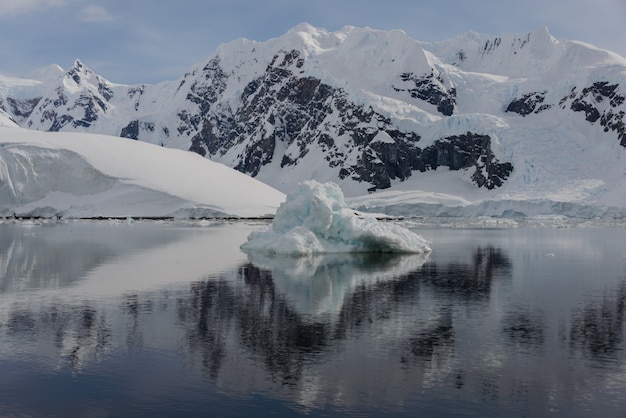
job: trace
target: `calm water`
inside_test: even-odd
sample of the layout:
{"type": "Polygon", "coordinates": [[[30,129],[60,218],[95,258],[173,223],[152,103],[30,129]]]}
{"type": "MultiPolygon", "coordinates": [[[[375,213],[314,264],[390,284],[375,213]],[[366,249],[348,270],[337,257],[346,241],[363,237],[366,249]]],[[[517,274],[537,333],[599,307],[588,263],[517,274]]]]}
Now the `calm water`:
{"type": "Polygon", "coordinates": [[[339,256],[304,259],[248,257],[238,247],[258,224],[189,225],[149,223],[79,223],[48,225],[0,224],[0,416],[337,416],[626,417],[625,305],[626,301],[626,228],[618,227],[468,229],[426,228],[419,232],[433,243],[430,256],[339,256]]]}

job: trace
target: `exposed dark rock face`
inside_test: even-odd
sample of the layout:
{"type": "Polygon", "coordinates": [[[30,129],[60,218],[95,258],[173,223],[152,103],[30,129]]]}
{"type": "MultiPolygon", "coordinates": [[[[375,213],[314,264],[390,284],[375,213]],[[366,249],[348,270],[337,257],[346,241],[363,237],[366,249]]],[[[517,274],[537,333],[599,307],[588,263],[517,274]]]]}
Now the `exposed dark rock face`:
{"type": "MultiPolygon", "coordinates": [[[[372,184],[370,191],[388,188],[395,179],[406,180],[415,170],[424,171],[446,166],[454,170],[477,167],[472,180],[480,187],[492,188],[500,186],[513,169],[510,163],[501,164],[493,157],[489,137],[470,133],[460,136],[441,139],[432,146],[422,150],[417,145],[421,137],[416,133],[398,130],[388,118],[368,107],[353,103],[342,89],[330,86],[313,77],[299,75],[298,69],[302,64],[298,51],[281,52],[275,56],[263,75],[247,85],[242,94],[242,105],[231,112],[209,106],[206,115],[183,115],[187,124],[203,124],[200,132],[193,137],[191,150],[205,156],[222,156],[237,150],[235,169],[256,176],[263,166],[279,158],[281,167],[298,164],[313,148],[320,150],[331,169],[337,170],[338,176],[372,184]]],[[[443,109],[453,108],[453,97],[437,91],[434,101],[443,109]]],[[[211,72],[222,77],[218,62],[213,62],[211,72]]],[[[212,103],[208,100],[199,103],[212,103]]]]}
{"type": "Polygon", "coordinates": [[[75,102],[71,110],[78,108],[82,108],[84,112],[84,117],[73,122],[75,126],[89,127],[91,123],[98,119],[98,112],[107,112],[107,106],[103,100],[89,92],[84,92],[75,102]]]}
{"type": "Polygon", "coordinates": [[[48,131],[57,132],[70,122],[74,128],[81,127],[86,128],[90,127],[92,122],[97,121],[99,112],[106,112],[108,108],[107,104],[100,98],[88,91],[83,92],[80,97],[68,106],[68,98],[61,89],[56,90],[58,95],[55,100],[48,99],[44,100],[41,107],[44,109],[41,113],[40,120],[41,124],[49,123],[48,131]],[[78,119],[70,114],[82,113],[83,117],[78,119]]]}
{"type": "MultiPolygon", "coordinates": [[[[233,111],[213,107],[204,117],[202,129],[192,140],[192,150],[203,155],[223,155],[231,149],[245,144],[238,156],[238,163],[235,168],[251,175],[256,175],[262,166],[272,161],[277,141],[286,149],[284,153],[274,157],[281,158],[281,166],[293,165],[308,152],[308,147],[316,145],[327,150],[334,147],[334,133],[343,134],[348,130],[344,127],[332,126],[324,120],[335,112],[339,113],[346,112],[345,106],[347,102],[342,91],[324,84],[320,80],[310,77],[298,77],[293,75],[294,70],[303,65],[296,50],[276,55],[262,76],[249,83],[244,89],[241,99],[242,105],[233,111]]],[[[368,118],[361,109],[356,109],[355,113],[345,119],[351,119],[347,123],[356,128],[361,119],[368,118]]],[[[341,163],[342,155],[331,152],[327,157],[328,161],[336,165],[341,163]]],[[[363,133],[358,130],[355,134],[357,142],[364,142],[363,133]]]]}
{"type": "Polygon", "coordinates": [[[435,170],[439,167],[448,167],[451,171],[475,168],[471,179],[477,186],[489,189],[500,187],[513,171],[513,165],[508,162],[501,163],[492,153],[490,136],[468,132],[463,135],[443,138],[437,141],[432,145],[422,149],[407,141],[379,142],[371,143],[368,150],[363,154],[362,165],[356,171],[361,175],[360,179],[368,181],[375,186],[369,190],[383,189],[390,186],[390,180],[397,179],[403,180],[409,177],[413,171],[424,172],[430,170],[435,170]]]}
{"type": "Polygon", "coordinates": [[[538,93],[530,93],[525,95],[518,99],[513,100],[507,107],[506,112],[511,112],[516,113],[522,116],[526,116],[533,113],[537,114],[552,107],[550,104],[542,104],[544,103],[546,91],[538,93]]]}
{"type": "Polygon", "coordinates": [[[0,100],[0,109],[4,110],[8,114],[15,120],[18,124],[26,120],[31,114],[41,99],[41,97],[38,97],[30,99],[18,99],[10,97],[7,97],[6,101],[0,100]]]}
{"type": "Polygon", "coordinates": [[[456,103],[456,89],[452,88],[448,90],[444,87],[442,76],[436,76],[433,72],[429,75],[423,75],[419,76],[412,73],[403,73],[399,76],[402,81],[412,86],[406,88],[394,87],[395,90],[400,92],[404,91],[408,92],[410,96],[427,102],[435,106],[440,113],[446,116],[451,116],[454,111],[456,103]]]}
{"type": "Polygon", "coordinates": [[[481,52],[482,55],[486,55],[490,54],[499,47],[503,39],[499,37],[495,37],[497,38],[486,40],[481,52]]]}
{"type": "Polygon", "coordinates": [[[427,169],[435,169],[439,166],[446,166],[453,170],[473,168],[472,180],[480,187],[491,189],[501,186],[513,170],[512,164],[508,162],[501,163],[495,157],[491,148],[491,138],[487,135],[481,135],[469,132],[459,136],[452,136],[436,141],[432,146],[425,148],[422,152],[423,171],[427,169]]]}
{"type": "Polygon", "coordinates": [[[135,120],[130,122],[127,126],[122,129],[121,132],[120,137],[132,139],[136,140],[138,139],[139,131],[139,120],[135,120]]]}
{"type": "Polygon", "coordinates": [[[621,145],[626,147],[626,132],[625,111],[616,109],[625,103],[626,97],[618,93],[619,89],[619,84],[611,84],[607,81],[598,81],[589,86],[584,88],[579,92],[575,86],[572,90],[570,94],[559,102],[561,108],[566,109],[569,103],[569,108],[575,112],[584,112],[586,120],[593,124],[599,120],[605,132],[611,131],[616,132],[621,145]]]}
{"type": "Polygon", "coordinates": [[[134,100],[134,108],[136,112],[139,108],[141,103],[141,99],[143,95],[145,90],[145,85],[141,85],[139,86],[128,88],[127,95],[130,100],[134,100]]]}
{"type": "Polygon", "coordinates": [[[45,118],[52,121],[52,124],[49,129],[50,132],[59,132],[64,126],[73,121],[72,117],[68,115],[57,115],[51,112],[46,112],[44,115],[45,118]]]}
{"type": "Polygon", "coordinates": [[[140,135],[140,131],[146,131],[153,132],[155,128],[154,123],[135,120],[133,120],[125,127],[121,130],[120,137],[138,140],[140,135]]]}
{"type": "Polygon", "coordinates": [[[101,80],[99,80],[98,87],[98,92],[106,101],[110,101],[113,97],[114,95],[113,91],[108,84],[104,82],[101,80]]]}
{"type": "Polygon", "coordinates": [[[188,73],[179,85],[178,90],[181,91],[187,84],[191,84],[186,97],[187,100],[198,105],[199,113],[195,114],[191,114],[185,110],[178,113],[179,123],[177,129],[178,133],[188,135],[205,128],[201,125],[206,125],[205,119],[213,112],[218,111],[213,106],[221,96],[227,85],[228,75],[224,73],[220,65],[220,58],[217,56],[207,63],[201,70],[201,78],[196,72],[188,73]]]}
{"type": "MultiPolygon", "coordinates": [[[[606,132],[612,131],[616,133],[621,145],[626,147],[626,130],[625,111],[619,109],[626,102],[626,97],[619,93],[619,84],[612,84],[607,81],[599,81],[581,89],[572,87],[570,94],[559,101],[559,106],[564,110],[568,109],[575,112],[582,112],[585,116],[585,120],[592,124],[599,122],[606,132]]],[[[536,114],[551,108],[553,104],[544,104],[547,91],[542,92],[530,93],[512,101],[507,107],[506,112],[513,112],[525,116],[532,114],[536,114]]]]}
{"type": "MultiPolygon", "coordinates": [[[[40,118],[39,122],[42,124],[48,124],[48,131],[55,132],[60,131],[62,127],[73,120],[71,116],[63,113],[64,110],[58,109],[68,104],[68,98],[65,94],[63,89],[60,87],[55,90],[56,97],[52,96],[48,97],[41,102],[33,113],[38,110],[40,118]]],[[[32,120],[28,123],[32,124],[32,120]]]]}

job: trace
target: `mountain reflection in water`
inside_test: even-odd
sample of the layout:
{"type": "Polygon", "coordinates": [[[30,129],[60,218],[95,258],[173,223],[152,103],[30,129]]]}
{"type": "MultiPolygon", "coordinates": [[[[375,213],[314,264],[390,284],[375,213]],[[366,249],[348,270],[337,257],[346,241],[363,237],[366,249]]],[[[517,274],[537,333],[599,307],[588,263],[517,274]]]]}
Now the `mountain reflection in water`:
{"type": "Polygon", "coordinates": [[[201,228],[166,225],[86,225],[29,228],[0,225],[0,371],[5,377],[0,384],[0,415],[97,412],[107,415],[122,411],[148,411],[149,415],[197,414],[201,411],[271,414],[279,403],[293,413],[406,415],[425,414],[457,415],[462,411],[478,415],[496,411],[497,415],[538,416],[550,413],[582,417],[592,411],[618,417],[625,406],[624,307],[626,300],[626,259],[614,250],[593,263],[586,246],[618,245],[622,235],[562,230],[562,245],[553,240],[555,231],[432,231],[433,253],[429,255],[335,255],[304,258],[245,256],[238,248],[254,225],[224,224],[201,228]],[[28,401],[34,394],[26,386],[57,393],[59,404],[28,401]],[[261,410],[252,405],[256,393],[272,401],[261,410]],[[94,392],[71,394],[80,380],[94,392]],[[560,256],[570,251],[569,258],[545,257],[547,245],[560,256]],[[57,382],[53,388],[37,383],[47,376],[57,382]],[[555,287],[561,293],[546,297],[555,287]]]}

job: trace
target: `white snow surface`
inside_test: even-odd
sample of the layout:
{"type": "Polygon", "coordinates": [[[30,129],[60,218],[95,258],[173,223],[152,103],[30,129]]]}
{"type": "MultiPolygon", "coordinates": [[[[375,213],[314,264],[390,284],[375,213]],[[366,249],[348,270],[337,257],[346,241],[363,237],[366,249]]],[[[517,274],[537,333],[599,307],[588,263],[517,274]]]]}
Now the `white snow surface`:
{"type": "Polygon", "coordinates": [[[359,214],[346,206],[341,188],[334,183],[321,183],[314,181],[305,181],[300,184],[298,188],[288,195],[286,200],[278,209],[271,225],[265,229],[252,232],[242,247],[243,251],[273,254],[298,255],[308,255],[332,253],[363,253],[368,252],[391,253],[412,253],[421,254],[430,252],[429,243],[417,234],[396,224],[380,222],[376,218],[359,214]]]}
{"type": "Polygon", "coordinates": [[[15,122],[6,112],[1,109],[0,110],[0,128],[5,127],[18,127],[18,126],[15,122]]]}
{"type": "Polygon", "coordinates": [[[192,152],[169,149],[132,140],[93,134],[67,133],[47,133],[11,127],[9,122],[5,123],[0,115],[0,157],[0,216],[83,217],[263,217],[272,216],[284,198],[284,194],[254,179],[221,164],[210,161],[192,152]]]}

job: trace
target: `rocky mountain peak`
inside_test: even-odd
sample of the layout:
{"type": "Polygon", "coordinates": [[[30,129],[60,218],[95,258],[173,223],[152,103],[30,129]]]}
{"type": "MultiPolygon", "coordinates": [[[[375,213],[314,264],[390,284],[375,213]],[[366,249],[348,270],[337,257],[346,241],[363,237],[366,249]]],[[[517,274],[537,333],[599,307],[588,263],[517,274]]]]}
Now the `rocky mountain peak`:
{"type": "Polygon", "coordinates": [[[65,78],[67,80],[71,80],[78,86],[82,84],[83,80],[88,80],[94,73],[88,68],[77,58],[74,63],[66,73],[65,78]]]}
{"type": "Polygon", "coordinates": [[[104,78],[96,74],[78,59],[67,71],[61,80],[50,82],[49,93],[32,104],[27,119],[24,123],[27,127],[50,131],[55,131],[81,129],[88,129],[104,114],[110,109],[109,101],[113,98],[114,92],[111,84],[104,78]]]}

